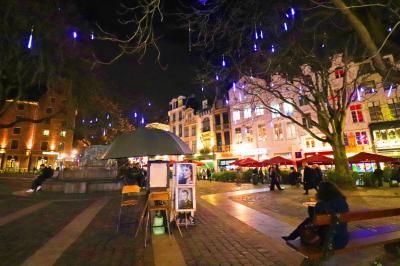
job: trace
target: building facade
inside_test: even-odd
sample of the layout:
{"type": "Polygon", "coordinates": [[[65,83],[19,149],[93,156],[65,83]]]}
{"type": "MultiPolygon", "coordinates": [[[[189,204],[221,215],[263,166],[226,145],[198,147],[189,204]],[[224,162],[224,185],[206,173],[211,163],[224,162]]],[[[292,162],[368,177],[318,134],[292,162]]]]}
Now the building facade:
{"type": "Polygon", "coordinates": [[[0,129],[0,149],[1,157],[0,168],[3,170],[11,170],[28,171],[39,167],[41,163],[51,164],[55,167],[62,165],[64,161],[74,157],[72,143],[73,145],[73,131],[75,124],[75,111],[71,106],[70,100],[71,100],[70,90],[65,82],[59,81],[48,88],[47,92],[37,101],[9,101],[10,106],[7,111],[0,119],[1,124],[13,123],[19,117],[35,120],[39,120],[48,117],[39,123],[25,122],[19,122],[11,127],[0,129]]]}

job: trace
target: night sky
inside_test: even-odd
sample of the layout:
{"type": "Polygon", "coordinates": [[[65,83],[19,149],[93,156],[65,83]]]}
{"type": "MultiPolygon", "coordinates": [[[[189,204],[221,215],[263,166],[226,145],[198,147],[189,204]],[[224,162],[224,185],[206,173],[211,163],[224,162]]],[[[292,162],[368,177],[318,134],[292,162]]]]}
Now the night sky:
{"type": "MultiPolygon", "coordinates": [[[[188,52],[187,36],[187,32],[170,27],[176,21],[171,21],[167,16],[166,23],[156,29],[164,37],[159,41],[159,45],[161,52],[161,67],[157,59],[157,53],[151,49],[139,63],[137,57],[132,55],[127,55],[118,61],[111,65],[102,66],[98,69],[101,74],[102,78],[108,82],[110,90],[110,95],[128,111],[132,112],[138,111],[146,115],[149,121],[159,120],[160,121],[165,120],[167,116],[168,104],[171,99],[179,95],[188,95],[199,89],[194,80],[196,68],[198,64],[199,58],[196,54],[188,52]],[[149,101],[153,104],[151,107],[146,106],[149,101]]],[[[76,1],[83,19],[92,24],[96,22],[108,31],[115,33],[120,33],[126,30],[117,21],[117,17],[116,11],[119,5],[119,1],[101,1],[89,0],[87,1],[76,1]]],[[[97,49],[99,57],[106,57],[113,53],[113,48],[108,45],[103,44],[99,44],[97,49]]]]}

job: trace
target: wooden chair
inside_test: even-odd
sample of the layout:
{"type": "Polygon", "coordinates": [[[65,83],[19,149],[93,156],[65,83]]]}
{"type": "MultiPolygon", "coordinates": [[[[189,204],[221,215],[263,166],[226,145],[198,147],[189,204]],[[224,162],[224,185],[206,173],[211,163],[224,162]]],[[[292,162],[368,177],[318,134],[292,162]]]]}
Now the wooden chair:
{"type": "MultiPolygon", "coordinates": [[[[140,187],[137,185],[127,185],[122,187],[121,198],[119,214],[118,218],[117,231],[118,233],[121,223],[121,218],[122,210],[124,207],[135,206],[138,204],[138,200],[136,199],[129,198],[131,194],[136,194],[140,192],[140,187]]],[[[124,223],[127,224],[131,224],[129,223],[124,223]]]]}
{"type": "Polygon", "coordinates": [[[145,228],[145,235],[144,244],[146,248],[147,242],[147,234],[148,230],[149,230],[151,234],[151,226],[148,225],[150,224],[153,219],[152,214],[156,212],[157,211],[164,211],[165,213],[167,226],[169,235],[171,234],[170,227],[169,212],[170,214],[170,201],[171,199],[170,194],[167,190],[163,192],[151,192],[148,197],[147,206],[147,212],[145,228]],[[157,204],[156,201],[162,202],[162,204],[157,204]]]}

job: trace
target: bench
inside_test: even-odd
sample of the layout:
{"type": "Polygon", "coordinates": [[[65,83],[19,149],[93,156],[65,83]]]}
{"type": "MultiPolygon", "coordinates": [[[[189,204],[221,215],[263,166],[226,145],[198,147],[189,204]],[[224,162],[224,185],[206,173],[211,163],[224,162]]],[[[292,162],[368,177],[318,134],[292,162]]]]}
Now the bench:
{"type": "MultiPolygon", "coordinates": [[[[349,241],[346,247],[342,249],[337,249],[333,251],[336,254],[349,252],[376,245],[386,245],[385,248],[391,248],[388,244],[400,242],[400,225],[388,225],[386,226],[382,226],[371,228],[365,228],[349,232],[349,241]]],[[[375,210],[349,212],[341,214],[338,217],[339,222],[350,222],[381,218],[399,216],[400,214],[400,208],[391,209],[375,210]]],[[[300,239],[287,241],[286,244],[300,253],[305,256],[307,261],[316,261],[323,257],[322,247],[314,247],[306,246],[301,243],[300,239]]],[[[327,214],[317,215],[314,219],[313,223],[316,225],[328,225],[332,222],[333,218],[331,215],[327,214]]]]}

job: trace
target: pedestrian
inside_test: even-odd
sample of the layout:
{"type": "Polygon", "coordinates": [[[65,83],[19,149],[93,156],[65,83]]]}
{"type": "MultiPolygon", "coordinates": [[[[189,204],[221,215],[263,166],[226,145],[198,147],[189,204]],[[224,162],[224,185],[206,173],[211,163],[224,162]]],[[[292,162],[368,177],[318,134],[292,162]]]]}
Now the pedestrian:
{"type": "Polygon", "coordinates": [[[378,180],[378,186],[381,187],[383,186],[383,177],[384,173],[382,169],[380,167],[379,163],[377,163],[377,167],[373,173],[374,180],[378,180]]]}
{"type": "Polygon", "coordinates": [[[211,171],[208,167],[206,171],[207,178],[211,183],[211,171]]]}
{"type": "Polygon", "coordinates": [[[292,186],[298,185],[301,181],[300,178],[301,180],[301,174],[292,166],[291,168],[290,166],[291,173],[290,171],[289,177],[289,181],[292,186]]]}
{"type": "Polygon", "coordinates": [[[262,184],[264,184],[264,174],[262,170],[262,167],[260,167],[258,174],[262,184]]]}
{"type": "Polygon", "coordinates": [[[318,165],[319,164],[315,164],[314,163],[313,168],[315,172],[315,181],[314,185],[316,189],[318,189],[320,182],[324,181],[323,180],[323,175],[322,171],[318,165]]]}
{"type": "Polygon", "coordinates": [[[50,167],[46,167],[43,163],[42,165],[41,163],[39,171],[39,175],[34,180],[32,183],[31,188],[26,191],[26,192],[30,193],[40,191],[42,187],[43,182],[48,178],[52,177],[52,170],[50,167]]]}
{"type": "Polygon", "coordinates": [[[280,186],[279,179],[280,181],[280,174],[281,176],[280,170],[278,165],[274,165],[276,166],[272,166],[270,173],[270,177],[271,181],[270,186],[270,191],[274,191],[275,187],[276,186],[280,191],[283,190],[280,186]]]}
{"type": "MultiPolygon", "coordinates": [[[[316,229],[317,237],[313,239],[313,243],[306,243],[309,244],[323,244],[325,239],[328,235],[330,225],[316,226],[312,225],[312,222],[316,214],[332,214],[345,213],[349,211],[349,207],[344,196],[337,187],[337,186],[330,182],[323,182],[320,183],[319,189],[317,192],[317,202],[315,207],[310,206],[308,209],[309,217],[304,220],[290,235],[282,237],[285,241],[294,240],[302,235],[302,232],[306,231],[308,226],[312,226],[316,229]]],[[[349,238],[347,227],[347,223],[338,223],[334,225],[332,243],[334,248],[337,249],[345,247],[347,245],[349,238]]]]}
{"type": "Polygon", "coordinates": [[[305,192],[305,193],[303,194],[308,195],[308,190],[315,188],[315,170],[310,167],[309,167],[307,162],[303,162],[303,185],[305,192]]]}

